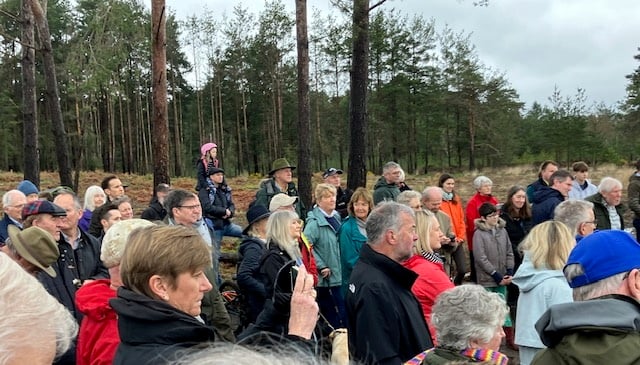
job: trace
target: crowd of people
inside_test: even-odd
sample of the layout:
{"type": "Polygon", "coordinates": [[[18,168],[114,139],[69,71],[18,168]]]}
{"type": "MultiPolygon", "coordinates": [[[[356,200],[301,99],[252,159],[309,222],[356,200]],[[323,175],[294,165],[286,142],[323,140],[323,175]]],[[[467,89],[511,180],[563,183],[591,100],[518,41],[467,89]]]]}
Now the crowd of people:
{"type": "Polygon", "coordinates": [[[529,185],[509,187],[504,203],[493,192],[493,182],[488,176],[475,176],[472,197],[459,196],[454,175],[443,173],[434,185],[415,191],[405,183],[405,173],[397,162],[387,162],[373,190],[344,188],[340,168],[326,168],[314,190],[312,207],[302,204],[292,175],[296,167],[285,158],[276,159],[246,212],[246,227],[235,224],[236,208],[214,143],[205,143],[196,164],[197,180],[194,192],[157,184],[152,201],[137,220],[122,181],[115,175],[106,176],[100,185],[89,186],[82,197],[65,186],[41,192],[27,179],[2,196],[4,216],[0,223],[0,364],[28,363],[37,364],[225,364],[235,357],[253,359],[252,363],[413,364],[432,365],[466,363],[508,364],[509,358],[499,351],[503,345],[519,352],[520,364],[640,363],[640,243],[628,231],[640,228],[640,160],[628,183],[628,206],[622,203],[623,183],[612,177],[602,177],[597,187],[588,179],[589,165],[579,160],[569,172],[553,161],[542,162],[537,179],[529,185]],[[245,312],[240,326],[233,323],[219,290],[221,242],[224,236],[239,238],[236,278],[245,312]],[[632,226],[624,225],[628,207],[634,214],[632,226]]]}

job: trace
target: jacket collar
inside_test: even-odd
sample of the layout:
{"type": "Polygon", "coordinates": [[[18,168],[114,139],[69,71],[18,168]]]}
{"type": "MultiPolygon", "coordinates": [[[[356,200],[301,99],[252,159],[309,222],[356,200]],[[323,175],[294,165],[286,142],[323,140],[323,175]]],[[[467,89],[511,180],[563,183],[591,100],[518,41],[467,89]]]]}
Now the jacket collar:
{"type": "Polygon", "coordinates": [[[375,251],[371,248],[369,244],[365,244],[361,249],[361,259],[382,271],[392,280],[405,289],[410,290],[413,284],[418,277],[418,274],[417,274],[386,256],[375,251]]]}

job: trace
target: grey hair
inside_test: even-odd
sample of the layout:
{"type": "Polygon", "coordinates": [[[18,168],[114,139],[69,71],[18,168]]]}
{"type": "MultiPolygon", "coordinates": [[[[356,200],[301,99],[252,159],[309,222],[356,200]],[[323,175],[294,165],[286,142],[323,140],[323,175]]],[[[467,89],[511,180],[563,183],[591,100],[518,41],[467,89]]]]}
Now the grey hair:
{"type": "Polygon", "coordinates": [[[435,186],[428,186],[423,190],[421,195],[422,201],[426,201],[431,200],[431,194],[435,194],[436,196],[441,197],[443,193],[444,192],[442,188],[435,186]]]}
{"type": "Polygon", "coordinates": [[[406,177],[405,171],[401,168],[399,168],[400,172],[399,176],[399,180],[400,182],[404,182],[406,177]]]}
{"type": "Polygon", "coordinates": [[[412,190],[407,190],[402,192],[397,196],[396,201],[397,203],[405,205],[409,205],[410,201],[416,198],[420,200],[422,196],[419,192],[412,190]]]}
{"type": "Polygon", "coordinates": [[[473,185],[476,190],[479,190],[482,186],[487,185],[493,185],[493,183],[491,179],[485,176],[482,175],[477,177],[473,180],[473,185]]]}
{"type": "Polygon", "coordinates": [[[26,200],[26,196],[20,191],[16,189],[15,189],[7,191],[4,195],[3,194],[2,201],[3,207],[6,207],[12,205],[13,200],[16,195],[22,195],[26,200]]]}
{"type": "Polygon", "coordinates": [[[489,292],[481,286],[473,284],[464,284],[445,291],[438,296],[433,307],[432,316],[432,322],[436,331],[436,338],[439,345],[457,350],[462,350],[470,346],[472,342],[488,343],[495,334],[497,329],[502,325],[508,312],[508,308],[505,299],[500,294],[489,292]]]}
{"type": "Polygon", "coordinates": [[[616,188],[622,189],[623,185],[622,184],[619,180],[612,177],[606,177],[602,178],[599,185],[598,186],[598,192],[603,193],[607,193],[612,191],[616,188]]]}
{"type": "Polygon", "coordinates": [[[40,349],[48,341],[55,341],[56,355],[58,356],[66,352],[71,345],[78,331],[78,325],[74,318],[68,310],[46,291],[44,287],[32,276],[22,269],[19,265],[6,255],[0,253],[0,307],[11,311],[0,316],[0,364],[12,363],[15,355],[27,349],[40,349]]]}
{"type": "Polygon", "coordinates": [[[93,212],[94,209],[96,208],[94,202],[94,197],[99,194],[100,194],[106,197],[106,195],[101,187],[96,185],[92,185],[86,189],[84,196],[84,206],[83,208],[93,212]]]}
{"type": "MultiPolygon", "coordinates": [[[[584,301],[606,295],[614,294],[618,293],[622,282],[627,272],[623,272],[590,284],[575,288],[573,288],[573,297],[574,301],[584,301]]],[[[570,264],[565,267],[563,271],[567,281],[571,282],[574,278],[584,274],[584,270],[581,264],[570,264]]]]}
{"type": "Polygon", "coordinates": [[[554,220],[565,224],[573,234],[574,236],[578,234],[578,230],[581,224],[589,221],[590,217],[589,212],[593,210],[593,203],[582,200],[567,200],[560,203],[554,210],[554,220]]]}
{"type": "Polygon", "coordinates": [[[383,167],[383,174],[397,168],[402,170],[400,165],[397,163],[393,161],[388,161],[383,167]]]}
{"type": "Polygon", "coordinates": [[[269,217],[267,223],[267,231],[266,235],[267,247],[269,247],[275,242],[279,248],[286,252],[293,259],[301,257],[301,254],[296,240],[292,239],[290,232],[290,225],[291,221],[299,218],[295,211],[285,210],[273,212],[269,217]]]}
{"type": "Polygon", "coordinates": [[[241,345],[221,342],[217,342],[211,343],[208,347],[203,350],[183,356],[177,361],[172,363],[172,365],[210,365],[225,364],[248,365],[287,365],[291,364],[314,365],[329,365],[329,361],[313,356],[309,356],[308,352],[302,347],[298,346],[294,343],[282,345],[281,339],[275,337],[271,338],[265,335],[265,341],[273,340],[273,346],[255,347],[248,348],[241,345]]]}
{"type": "Polygon", "coordinates": [[[391,201],[385,201],[376,206],[367,219],[365,227],[369,244],[374,245],[381,243],[384,237],[384,233],[388,230],[399,231],[401,224],[401,213],[407,214],[415,218],[415,212],[408,206],[391,201]]]}
{"type": "MultiPolygon", "coordinates": [[[[82,203],[79,197],[73,192],[65,190],[63,190],[56,195],[56,197],[61,196],[68,195],[72,197],[73,205],[74,205],[74,209],[78,210],[82,210],[82,203]]],[[[54,199],[54,205],[55,203],[55,197],[54,199]]]]}
{"type": "Polygon", "coordinates": [[[194,199],[199,200],[197,195],[192,192],[186,190],[180,189],[176,189],[169,192],[165,199],[163,204],[168,216],[172,219],[174,218],[173,209],[178,207],[184,203],[188,199],[194,199]]]}

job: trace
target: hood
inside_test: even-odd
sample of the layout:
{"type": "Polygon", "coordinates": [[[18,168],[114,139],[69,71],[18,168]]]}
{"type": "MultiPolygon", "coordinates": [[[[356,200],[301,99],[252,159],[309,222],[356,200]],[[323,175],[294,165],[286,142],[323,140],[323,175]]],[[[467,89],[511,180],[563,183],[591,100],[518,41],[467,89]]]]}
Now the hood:
{"type": "Polygon", "coordinates": [[[517,285],[520,291],[525,292],[531,291],[540,284],[549,279],[560,279],[566,283],[566,279],[561,270],[550,270],[545,268],[535,269],[528,253],[526,251],[522,263],[513,277],[513,284],[517,285]]]}
{"type": "Polygon", "coordinates": [[[542,186],[534,193],[533,202],[531,203],[537,204],[541,203],[546,200],[552,197],[558,197],[562,200],[564,200],[564,196],[557,190],[547,186],[542,186]]]}
{"type": "Polygon", "coordinates": [[[116,291],[110,288],[110,279],[99,279],[82,286],[76,293],[75,299],[78,310],[86,316],[96,320],[115,319],[116,315],[109,303],[109,300],[116,297],[116,291]]]}
{"type": "Polygon", "coordinates": [[[165,344],[172,345],[178,343],[197,343],[207,341],[213,341],[215,336],[213,329],[206,326],[193,317],[177,309],[162,301],[153,299],[141,294],[132,291],[124,287],[119,287],[117,294],[117,298],[111,299],[110,303],[118,316],[118,326],[122,342],[132,345],[141,344],[165,344]]]}
{"type": "Polygon", "coordinates": [[[396,184],[391,184],[387,183],[385,178],[383,177],[385,176],[381,176],[377,181],[375,185],[374,186],[374,190],[378,188],[385,187],[397,187],[396,184]]]}
{"type": "Polygon", "coordinates": [[[254,246],[266,252],[266,243],[265,241],[261,241],[259,238],[255,237],[248,236],[244,236],[243,240],[242,241],[239,246],[238,251],[241,256],[244,256],[244,254],[249,247],[254,246]]]}
{"type": "Polygon", "coordinates": [[[640,304],[632,298],[622,295],[610,295],[591,300],[553,305],[544,313],[535,326],[543,343],[548,347],[553,347],[559,343],[565,335],[572,333],[578,328],[608,327],[627,332],[640,332],[640,304]]]}
{"type": "MultiPolygon", "coordinates": [[[[484,231],[491,231],[493,227],[489,227],[486,222],[481,219],[482,218],[478,218],[474,220],[474,224],[477,229],[484,231]]],[[[499,218],[497,224],[495,228],[504,228],[506,225],[505,219],[499,218]]]]}

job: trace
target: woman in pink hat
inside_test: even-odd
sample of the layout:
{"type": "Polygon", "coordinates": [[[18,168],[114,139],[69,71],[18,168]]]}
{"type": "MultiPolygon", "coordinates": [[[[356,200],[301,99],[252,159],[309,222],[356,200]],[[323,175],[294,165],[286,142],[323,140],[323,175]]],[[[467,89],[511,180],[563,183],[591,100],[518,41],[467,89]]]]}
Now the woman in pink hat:
{"type": "Polygon", "coordinates": [[[200,159],[196,162],[197,178],[197,183],[196,190],[200,190],[202,188],[207,188],[207,177],[208,179],[207,171],[211,168],[215,167],[219,167],[219,162],[217,158],[217,144],[209,142],[202,145],[200,149],[201,153],[200,159]]]}

